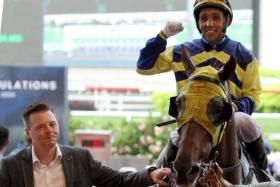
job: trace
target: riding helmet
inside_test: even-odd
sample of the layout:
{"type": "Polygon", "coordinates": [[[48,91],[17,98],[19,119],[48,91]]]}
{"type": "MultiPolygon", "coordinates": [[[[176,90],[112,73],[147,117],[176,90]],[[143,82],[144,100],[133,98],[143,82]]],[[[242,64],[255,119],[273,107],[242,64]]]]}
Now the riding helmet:
{"type": "Polygon", "coordinates": [[[224,30],[225,31],[227,27],[231,24],[233,18],[233,14],[231,6],[228,0],[195,0],[194,7],[194,8],[193,12],[196,23],[197,29],[198,27],[199,32],[201,32],[199,28],[199,13],[202,8],[217,8],[221,10],[225,13],[226,19],[226,24],[224,30]]]}

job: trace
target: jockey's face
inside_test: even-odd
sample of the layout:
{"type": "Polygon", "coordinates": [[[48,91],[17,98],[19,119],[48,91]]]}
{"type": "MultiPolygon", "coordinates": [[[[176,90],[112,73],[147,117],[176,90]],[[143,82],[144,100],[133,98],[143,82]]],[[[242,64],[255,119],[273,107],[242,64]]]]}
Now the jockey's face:
{"type": "Polygon", "coordinates": [[[224,36],[224,27],[226,19],[225,20],[224,14],[222,11],[216,8],[204,8],[200,10],[199,17],[199,27],[201,31],[202,35],[211,45],[215,45],[219,43],[224,36]]]}

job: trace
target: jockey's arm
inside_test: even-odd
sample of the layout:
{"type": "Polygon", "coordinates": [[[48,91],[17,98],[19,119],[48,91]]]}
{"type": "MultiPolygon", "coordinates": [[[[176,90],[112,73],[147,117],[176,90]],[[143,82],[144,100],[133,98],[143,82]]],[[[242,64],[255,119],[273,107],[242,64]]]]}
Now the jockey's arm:
{"type": "Polygon", "coordinates": [[[237,111],[240,111],[248,114],[251,115],[259,105],[260,100],[259,97],[262,91],[259,74],[259,64],[256,58],[251,63],[249,63],[246,69],[242,74],[242,80],[241,78],[242,83],[242,87],[241,88],[237,88],[232,90],[233,101],[237,108],[237,111]],[[242,97],[238,97],[239,93],[242,97]]]}
{"type": "Polygon", "coordinates": [[[139,74],[146,75],[150,75],[171,71],[172,69],[171,65],[172,61],[173,47],[166,48],[167,42],[161,32],[157,36],[148,40],[145,47],[141,49],[139,59],[138,57],[137,66],[137,71],[139,74]]]}

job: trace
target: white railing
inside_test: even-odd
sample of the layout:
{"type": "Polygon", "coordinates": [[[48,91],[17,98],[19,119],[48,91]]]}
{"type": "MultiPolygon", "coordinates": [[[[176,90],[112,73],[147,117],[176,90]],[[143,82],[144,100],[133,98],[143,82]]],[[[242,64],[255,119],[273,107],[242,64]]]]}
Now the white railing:
{"type": "Polygon", "coordinates": [[[99,111],[107,111],[109,112],[114,111],[118,112],[131,111],[137,111],[141,112],[150,111],[152,112],[156,110],[151,100],[150,96],[142,95],[121,95],[97,94],[71,94],[67,97],[69,101],[93,101],[96,109],[99,111]]]}

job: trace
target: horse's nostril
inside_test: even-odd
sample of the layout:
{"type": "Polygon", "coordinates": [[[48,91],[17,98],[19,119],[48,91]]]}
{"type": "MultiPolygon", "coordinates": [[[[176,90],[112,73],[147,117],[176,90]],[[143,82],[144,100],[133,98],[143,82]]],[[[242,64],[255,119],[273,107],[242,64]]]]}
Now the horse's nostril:
{"type": "Polygon", "coordinates": [[[199,167],[197,166],[192,166],[191,169],[187,172],[187,176],[189,174],[198,173],[199,171],[199,167]]]}

